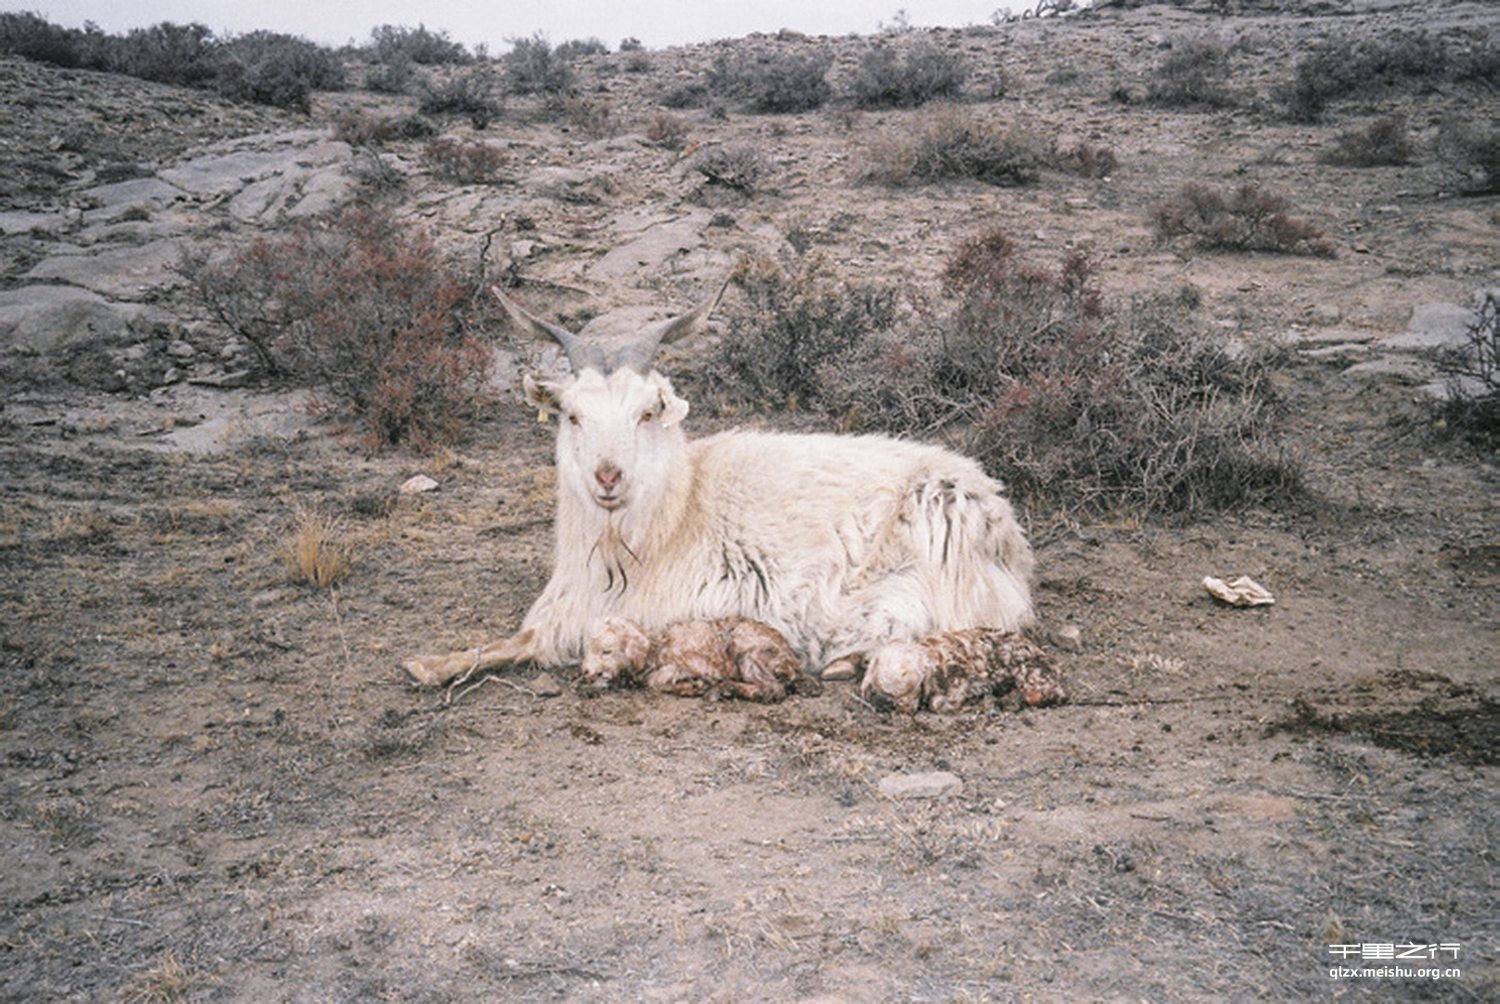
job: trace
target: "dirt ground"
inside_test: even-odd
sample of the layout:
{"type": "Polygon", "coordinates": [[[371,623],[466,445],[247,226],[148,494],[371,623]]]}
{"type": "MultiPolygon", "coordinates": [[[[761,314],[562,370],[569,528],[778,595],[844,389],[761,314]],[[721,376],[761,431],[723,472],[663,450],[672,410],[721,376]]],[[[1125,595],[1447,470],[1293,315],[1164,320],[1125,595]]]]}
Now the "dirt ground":
{"type": "MultiPolygon", "coordinates": [[[[1434,433],[1424,394],[1409,381],[1351,378],[1339,364],[1293,355],[1282,375],[1291,404],[1285,443],[1305,461],[1311,498],[1283,509],[1233,513],[1185,526],[1131,519],[1097,525],[1021,505],[1038,557],[1041,629],[1077,625],[1082,644],[1054,650],[1075,699],[1056,709],[903,718],[876,713],[845,683],[769,706],[573,690],[571,672],[510,671],[452,693],[412,688],[397,667],[411,653],[469,646],[511,632],[546,579],[550,557],[551,431],[510,400],[465,444],[438,457],[363,453],[333,419],[296,418],[296,435],[243,434],[226,450],[188,449],[182,433],[266,408],[267,394],[177,386],[139,398],[60,385],[14,398],[0,414],[0,995],[7,1000],[489,1000],[836,1001],[1305,999],[1315,997],[1492,1000],[1500,995],[1496,891],[1500,556],[1494,459],[1434,433]],[[331,516],[354,547],[350,576],[331,590],[293,583],[279,553],[297,511],[331,516]],[[1460,945],[1406,966],[1454,966],[1461,977],[1333,981],[1333,945],[1460,945]],[[1216,605],[1199,581],[1243,573],[1272,589],[1277,604],[1244,611],[1216,605]],[[962,789],[939,799],[887,799],[880,779],[934,770],[957,774],[962,789]],[[395,486],[417,472],[441,483],[432,494],[398,498],[395,486]]],[[[1111,105],[1100,75],[1066,108],[1019,89],[1046,127],[1110,134],[1125,166],[1110,188],[1067,177],[1020,195],[975,187],[892,195],[850,185],[836,214],[814,185],[842,138],[819,113],[776,120],[793,163],[706,260],[795,220],[853,272],[932,278],[935,261],[982,216],[1014,227],[1044,254],[1084,238],[1099,241],[1112,294],[1189,281],[1205,294],[1205,313],[1247,338],[1339,325],[1397,334],[1415,306],[1495,284],[1500,201],[1445,194],[1434,165],[1337,172],[1316,163],[1312,131],[1237,113],[1152,114],[1111,105]],[[1336,259],[1181,254],[1150,246],[1141,207],[1177,178],[1231,179],[1248,166],[1302,204],[1342,242],[1336,259]]],[[[1152,33],[1244,23],[1151,8],[1071,30],[1082,52],[1152,62],[1152,33]]],[[[1020,80],[1039,81],[1064,54],[1027,39],[1007,43],[1020,80]]],[[[556,207],[582,234],[610,205],[556,207]]],[[[567,277],[583,252],[545,256],[536,272],[567,277]]],[[[1254,20],[1268,53],[1292,20],[1254,20]]],[[[1435,94],[1419,127],[1466,97],[1435,94]]],[[[771,130],[764,118],[733,115],[723,130],[771,130]]],[[[697,433],[733,419],[694,415],[697,433]]],[[[272,410],[303,415],[295,395],[272,410]]]]}

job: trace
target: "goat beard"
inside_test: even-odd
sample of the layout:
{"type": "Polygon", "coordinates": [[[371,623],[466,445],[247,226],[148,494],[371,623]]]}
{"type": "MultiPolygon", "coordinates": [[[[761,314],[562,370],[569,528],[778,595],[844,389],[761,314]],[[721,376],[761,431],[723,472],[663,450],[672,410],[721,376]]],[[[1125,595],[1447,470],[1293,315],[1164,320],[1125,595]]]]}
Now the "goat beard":
{"type": "Polygon", "coordinates": [[[605,592],[617,591],[622,594],[628,589],[629,577],[626,566],[627,560],[638,565],[639,557],[626,539],[615,515],[611,513],[592,548],[589,557],[590,565],[596,556],[602,561],[606,577],[605,592]]]}

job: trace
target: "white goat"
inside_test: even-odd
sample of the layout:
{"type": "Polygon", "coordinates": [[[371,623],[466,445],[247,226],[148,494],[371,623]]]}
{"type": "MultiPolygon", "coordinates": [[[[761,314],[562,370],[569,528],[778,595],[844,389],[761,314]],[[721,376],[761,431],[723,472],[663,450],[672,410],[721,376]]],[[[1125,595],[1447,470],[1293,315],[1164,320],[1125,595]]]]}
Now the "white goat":
{"type": "Polygon", "coordinates": [[[649,368],[658,344],[682,338],[699,328],[719,297],[622,348],[587,340],[529,315],[495,290],[516,324],[538,336],[554,338],[567,348],[576,376],[558,383],[524,379],[526,399],[542,412],[561,416],[556,444],[558,479],[554,569],[517,634],[476,650],[412,659],[405,667],[417,682],[436,686],[466,671],[514,662],[562,665],[579,660],[591,625],[607,616],[625,617],[652,631],[674,622],[740,616],[764,622],[782,633],[809,665],[847,672],[864,654],[885,642],[974,627],[1016,630],[1033,619],[1029,588],[1033,556],[1000,486],[973,461],[938,447],[874,436],[799,435],[734,430],[689,442],[681,426],[689,407],[664,375],[649,368]]]}

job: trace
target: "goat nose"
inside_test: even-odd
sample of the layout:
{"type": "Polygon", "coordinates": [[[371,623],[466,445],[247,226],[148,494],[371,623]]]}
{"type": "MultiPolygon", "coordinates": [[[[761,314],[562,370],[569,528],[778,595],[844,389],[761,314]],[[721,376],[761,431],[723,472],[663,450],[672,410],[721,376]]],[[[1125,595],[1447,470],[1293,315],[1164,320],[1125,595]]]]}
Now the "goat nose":
{"type": "Polygon", "coordinates": [[[595,477],[600,487],[607,491],[614,489],[620,480],[622,472],[616,465],[606,460],[599,463],[595,471],[595,477]]]}

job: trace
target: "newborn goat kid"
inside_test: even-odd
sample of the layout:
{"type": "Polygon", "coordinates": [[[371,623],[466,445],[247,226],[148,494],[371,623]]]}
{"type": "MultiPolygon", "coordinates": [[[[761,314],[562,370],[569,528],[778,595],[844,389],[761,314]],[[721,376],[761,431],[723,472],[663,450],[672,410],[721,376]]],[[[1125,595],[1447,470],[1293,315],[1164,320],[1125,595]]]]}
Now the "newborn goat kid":
{"type": "Polygon", "coordinates": [[[629,619],[613,617],[605,619],[589,639],[582,664],[583,682],[590,687],[637,686],[681,696],[697,696],[709,693],[765,702],[784,700],[789,689],[803,682],[801,662],[781,633],[760,622],[737,616],[677,623],[650,635],[629,619]]]}
{"type": "Polygon", "coordinates": [[[1066,700],[1066,695],[1044,651],[1021,634],[988,629],[967,629],[930,635],[919,642],[893,642],[879,647],[870,659],[860,689],[865,699],[877,707],[913,714],[922,706],[936,712],[953,712],[995,694],[1008,707],[1052,705],[1066,700]]]}

